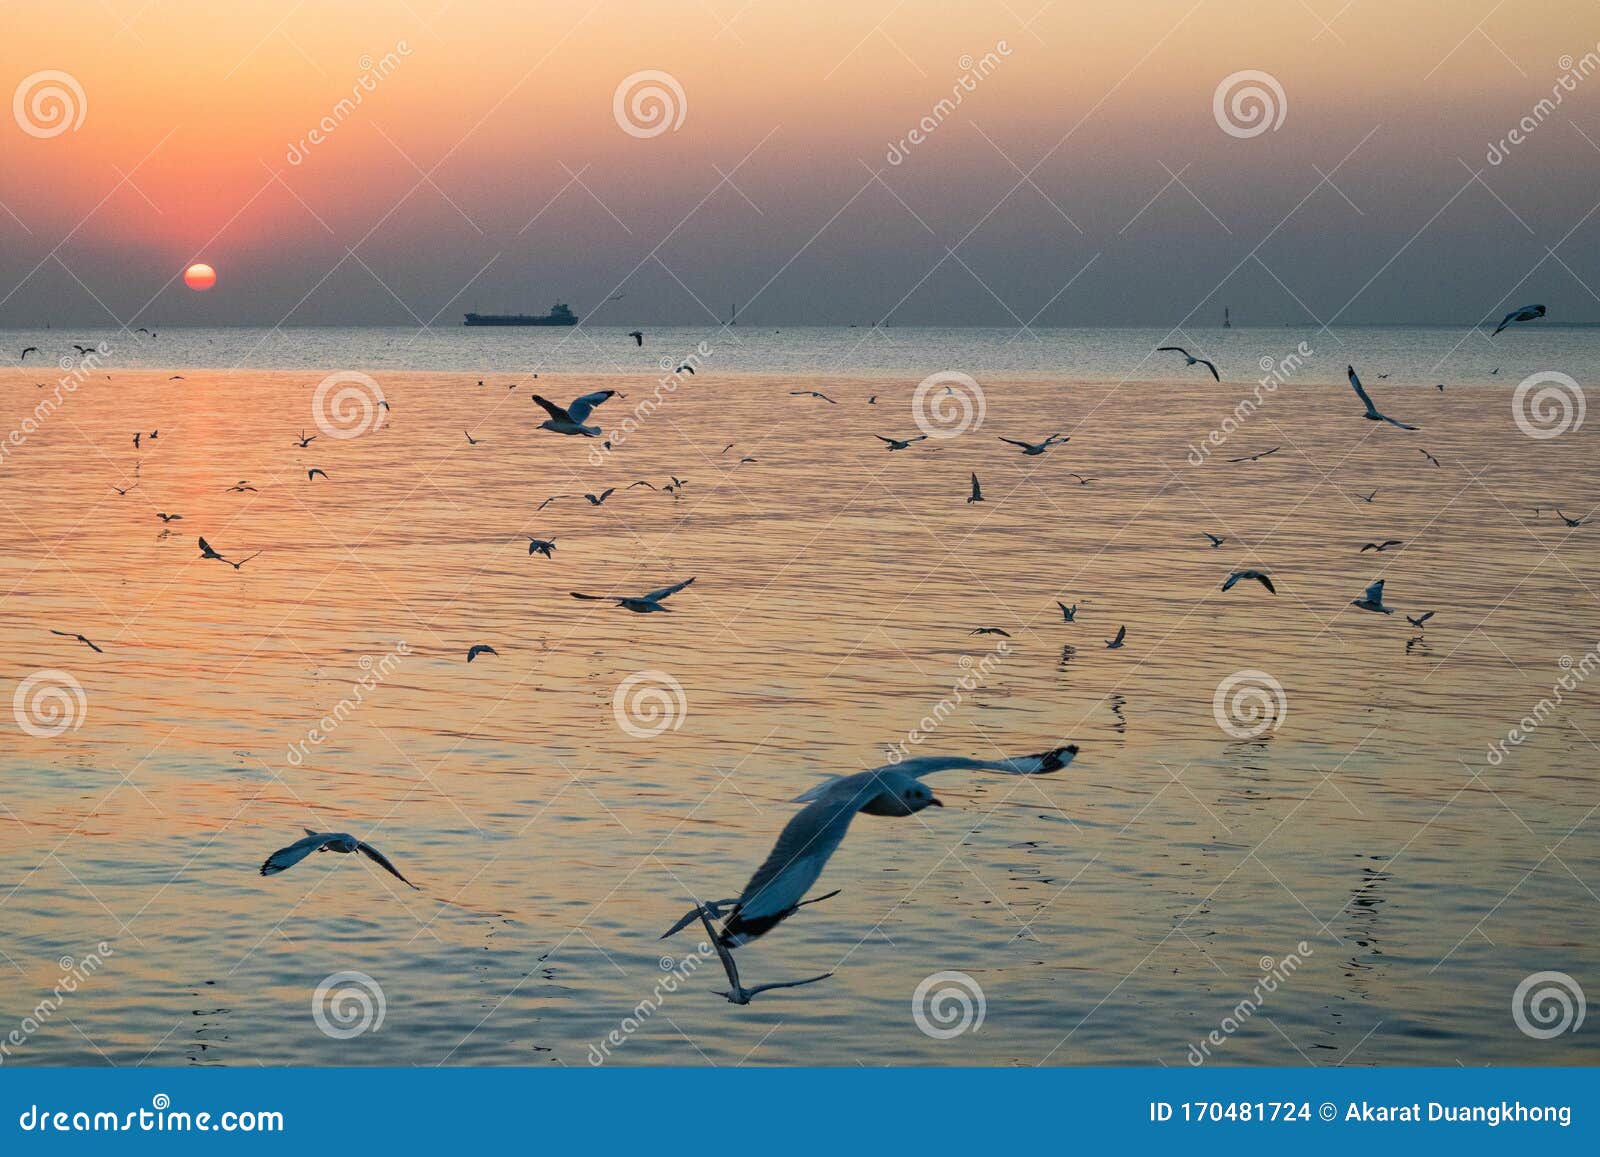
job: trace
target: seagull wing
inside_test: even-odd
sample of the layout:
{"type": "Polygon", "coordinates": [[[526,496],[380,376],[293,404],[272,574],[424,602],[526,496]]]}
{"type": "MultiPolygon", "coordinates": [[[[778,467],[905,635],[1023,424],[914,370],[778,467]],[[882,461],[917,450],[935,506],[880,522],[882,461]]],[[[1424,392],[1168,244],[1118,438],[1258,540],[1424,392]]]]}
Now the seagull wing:
{"type": "Polygon", "coordinates": [[[569,592],[571,596],[576,599],[590,601],[617,601],[617,596],[600,596],[575,592],[569,592]]]}
{"type": "Polygon", "coordinates": [[[1269,576],[1263,573],[1258,572],[1250,576],[1256,579],[1271,593],[1276,593],[1275,588],[1269,576]]]}
{"type": "Polygon", "coordinates": [[[1231,589],[1243,577],[1242,573],[1235,572],[1227,578],[1220,589],[1225,592],[1231,589]]]}
{"type": "Polygon", "coordinates": [[[1365,406],[1367,415],[1372,418],[1381,419],[1385,417],[1376,408],[1372,400],[1365,390],[1352,366],[1347,366],[1347,371],[1349,382],[1365,406]]]}
{"type": "Polygon", "coordinates": [[[371,845],[363,841],[357,841],[357,848],[359,852],[414,889],[421,890],[404,877],[380,851],[371,845]]]}
{"type": "Polygon", "coordinates": [[[329,833],[313,833],[274,852],[264,861],[259,870],[260,874],[264,876],[276,874],[286,870],[301,861],[308,855],[324,846],[333,836],[329,833]]]}
{"type": "Polygon", "coordinates": [[[999,440],[1025,449],[1030,448],[1030,444],[1025,442],[1002,437],[999,440]]]}
{"type": "Polygon", "coordinates": [[[858,810],[879,793],[875,774],[866,771],[837,781],[824,796],[800,811],[786,824],[768,857],[751,877],[723,928],[723,941],[737,946],[770,930],[792,912],[819,877],[830,857],[840,844],[858,810]]]}
{"type": "Polygon", "coordinates": [[[567,414],[572,420],[581,424],[585,422],[593,410],[614,395],[616,391],[612,389],[606,389],[581,396],[573,401],[567,408],[567,414]]]}
{"type": "Polygon", "coordinates": [[[1382,420],[1402,429],[1412,431],[1418,430],[1419,427],[1401,422],[1389,416],[1379,414],[1382,420]]]}
{"type": "Polygon", "coordinates": [[[559,420],[571,418],[568,411],[537,394],[533,394],[531,399],[548,412],[552,418],[559,420]]]}
{"type": "Polygon", "coordinates": [[[1213,375],[1214,379],[1220,382],[1220,376],[1216,368],[1212,362],[1204,359],[1197,359],[1199,363],[1207,367],[1213,375]]]}
{"type": "Polygon", "coordinates": [[[1384,586],[1384,580],[1379,580],[1366,587],[1363,598],[1367,601],[1377,603],[1381,603],[1384,586]]]}
{"type": "Polygon", "coordinates": [[[1173,346],[1164,346],[1162,347],[1157,347],[1157,352],[1178,352],[1187,358],[1188,351],[1183,347],[1173,346]]]}
{"type": "Polygon", "coordinates": [[[651,591],[643,596],[643,601],[656,602],[664,599],[671,595],[684,589],[695,581],[694,577],[671,586],[651,591]]]}

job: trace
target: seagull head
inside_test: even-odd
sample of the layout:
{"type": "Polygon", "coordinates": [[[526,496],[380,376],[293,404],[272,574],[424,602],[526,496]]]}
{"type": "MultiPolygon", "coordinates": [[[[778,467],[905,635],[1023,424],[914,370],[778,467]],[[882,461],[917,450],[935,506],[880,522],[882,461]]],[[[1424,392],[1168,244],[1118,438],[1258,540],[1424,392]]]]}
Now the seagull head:
{"type": "Polygon", "coordinates": [[[888,816],[909,816],[930,807],[944,807],[943,803],[933,795],[931,788],[917,778],[897,772],[890,772],[882,775],[885,790],[870,801],[862,810],[870,814],[888,816]]]}

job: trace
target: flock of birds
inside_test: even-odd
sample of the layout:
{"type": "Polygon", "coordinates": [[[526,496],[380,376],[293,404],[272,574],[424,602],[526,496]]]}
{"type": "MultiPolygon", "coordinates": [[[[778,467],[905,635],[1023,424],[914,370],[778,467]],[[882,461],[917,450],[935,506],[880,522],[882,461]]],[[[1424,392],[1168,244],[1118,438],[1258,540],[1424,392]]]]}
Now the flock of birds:
{"type": "MultiPolygon", "coordinates": [[[[736,898],[696,903],[662,938],[700,922],[725,969],[730,987],[723,997],[742,1005],[761,992],[815,983],[832,974],[749,987],[742,985],[731,951],[762,936],[804,907],[837,894],[806,898],[858,813],[900,818],[943,805],[922,780],[932,773],[952,770],[987,771],[1016,776],[1048,775],[1067,766],[1079,752],[1073,743],[1035,754],[991,760],[954,756],[920,756],[829,779],[793,800],[806,805],[783,827],[771,851],[736,898]]],[[[360,854],[413,889],[417,888],[379,849],[349,833],[305,830],[305,836],[271,853],[258,869],[263,877],[282,873],[316,852],[360,854]]],[[[535,393],[531,398],[548,416],[537,428],[561,435],[588,438],[604,437],[594,412],[619,392],[610,388],[584,394],[563,407],[535,393]]],[[[693,577],[636,595],[571,592],[572,599],[608,602],[637,615],[668,612],[667,600],[695,583],[693,577]]],[[[1361,417],[1413,432],[1419,428],[1380,412],[1352,366],[1346,368],[1350,385],[1365,409],[1361,417]]],[[[1278,591],[1268,571],[1238,568],[1225,577],[1222,592],[1252,582],[1273,596],[1278,591]]],[[[1377,579],[1351,605],[1377,614],[1392,615],[1396,609],[1384,603],[1384,580],[1377,579]]],[[[1001,437],[1025,456],[1038,457],[1071,439],[1057,432],[1037,442],[1001,437]]],[[[199,536],[200,559],[220,561],[239,571],[261,551],[236,559],[226,557],[199,536]]],[[[1497,328],[1542,317],[1546,307],[1533,304],[1510,312],[1497,328]]],[[[1202,365],[1220,382],[1215,364],[1176,345],[1158,349],[1183,355],[1188,366],[1202,365]]],[[[903,438],[874,434],[891,452],[906,451],[928,435],[903,438]]],[[[553,558],[555,539],[530,538],[528,553],[553,558]]],[[[1361,552],[1381,553],[1405,545],[1400,539],[1363,544],[1361,552]]],[[[465,661],[499,655],[491,644],[472,645],[465,661]]],[[[984,502],[979,476],[972,472],[966,503],[984,502]]],[[[1110,651],[1124,647],[1128,628],[1123,624],[1105,645],[1110,651]]],[[[51,630],[101,653],[103,649],[80,633],[51,630]]],[[[1079,606],[1057,601],[1064,623],[1075,623],[1079,606]]],[[[838,401],[814,389],[790,392],[837,406],[838,401]]],[[[615,492],[615,487],[581,496],[597,507],[615,492]]],[[[1406,620],[1420,632],[1436,612],[1428,610],[1406,620]]],[[[978,627],[970,634],[1010,636],[1002,627],[978,627]]],[[[674,476],[662,490],[679,493],[686,483],[674,476]]],[[[181,513],[157,512],[163,524],[183,519],[181,513]]],[[[303,431],[295,440],[302,449],[317,439],[303,431]]],[[[1226,539],[1203,531],[1212,548],[1220,548],[1226,539]]],[[[1276,452],[1276,448],[1230,461],[1252,461],[1276,452]]],[[[1584,523],[1556,511],[1570,528],[1584,523]]],[[[255,490],[243,480],[229,491],[255,490]]],[[[559,499],[576,496],[558,495],[546,500],[538,510],[559,499]]],[[[643,345],[642,330],[627,335],[643,345]]],[[[1371,504],[1378,492],[1357,496],[1371,504]]],[[[308,481],[326,472],[312,467],[308,481]]],[[[1072,474],[1084,486],[1094,479],[1072,474]]]]}

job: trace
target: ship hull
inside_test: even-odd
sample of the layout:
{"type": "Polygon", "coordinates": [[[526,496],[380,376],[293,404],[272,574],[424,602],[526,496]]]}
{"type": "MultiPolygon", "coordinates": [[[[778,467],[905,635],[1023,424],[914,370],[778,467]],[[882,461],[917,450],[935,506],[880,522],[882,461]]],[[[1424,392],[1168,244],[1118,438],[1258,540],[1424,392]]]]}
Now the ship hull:
{"type": "Polygon", "coordinates": [[[562,317],[517,315],[482,315],[470,314],[465,315],[464,326],[511,326],[515,327],[538,326],[573,326],[580,320],[575,316],[562,317]]]}

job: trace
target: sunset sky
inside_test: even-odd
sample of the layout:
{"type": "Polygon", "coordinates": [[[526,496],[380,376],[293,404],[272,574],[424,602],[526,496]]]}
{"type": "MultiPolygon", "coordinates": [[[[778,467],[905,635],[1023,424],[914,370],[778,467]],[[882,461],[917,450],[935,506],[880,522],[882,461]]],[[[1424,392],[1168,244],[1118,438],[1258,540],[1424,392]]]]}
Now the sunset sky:
{"type": "Polygon", "coordinates": [[[0,74],[8,95],[45,69],[69,73],[83,91],[83,124],[53,136],[29,134],[14,113],[0,122],[0,324],[457,324],[464,309],[543,309],[559,297],[574,306],[604,324],[702,324],[740,300],[748,321],[778,324],[1174,324],[1230,306],[1241,322],[1477,321],[1526,300],[1550,303],[1552,320],[1600,320],[1600,70],[1581,80],[1498,165],[1485,156],[1600,43],[1600,7],[1590,0],[1127,0],[1113,5],[1039,0],[649,0],[538,4],[468,0],[357,0],[347,3],[9,0],[0,74]],[[1242,69],[1270,73],[1285,93],[1282,125],[1253,137],[1227,134],[1212,113],[1218,84],[1242,69]],[[618,84],[640,70],[665,70],[682,89],[682,125],[653,136],[626,133],[612,112],[618,84]],[[885,156],[989,52],[995,66],[899,165],[885,156]],[[218,287],[205,295],[183,288],[181,270],[196,259],[217,267],[218,287]],[[344,115],[334,109],[387,53],[394,66],[344,115]],[[320,144],[301,144],[330,115],[337,125],[320,144]]]}

